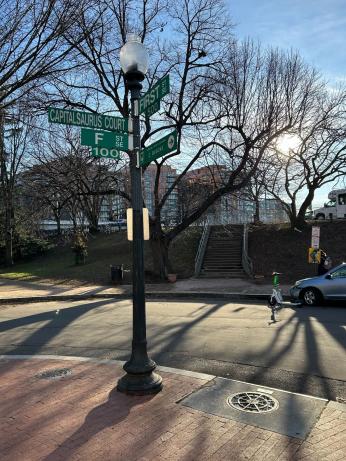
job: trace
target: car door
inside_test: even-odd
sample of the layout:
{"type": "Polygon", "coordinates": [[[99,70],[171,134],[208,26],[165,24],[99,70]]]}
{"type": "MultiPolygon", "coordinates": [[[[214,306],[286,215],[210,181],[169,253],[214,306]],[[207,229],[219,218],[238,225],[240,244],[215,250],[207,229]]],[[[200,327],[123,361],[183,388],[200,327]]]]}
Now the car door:
{"type": "Polygon", "coordinates": [[[342,300],[346,300],[346,266],[337,269],[328,275],[323,284],[324,297],[327,299],[342,300]]]}

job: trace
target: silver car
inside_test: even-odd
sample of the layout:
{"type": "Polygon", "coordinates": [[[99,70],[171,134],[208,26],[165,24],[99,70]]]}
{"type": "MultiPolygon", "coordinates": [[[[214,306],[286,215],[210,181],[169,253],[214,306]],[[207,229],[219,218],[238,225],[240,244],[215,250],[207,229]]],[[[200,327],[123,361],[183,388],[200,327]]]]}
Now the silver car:
{"type": "Polygon", "coordinates": [[[294,286],[290,289],[290,293],[292,301],[301,300],[304,304],[312,306],[321,303],[325,300],[335,300],[340,301],[344,300],[346,306],[346,264],[345,262],[330,270],[326,274],[319,276],[305,279],[297,281],[294,286]]]}

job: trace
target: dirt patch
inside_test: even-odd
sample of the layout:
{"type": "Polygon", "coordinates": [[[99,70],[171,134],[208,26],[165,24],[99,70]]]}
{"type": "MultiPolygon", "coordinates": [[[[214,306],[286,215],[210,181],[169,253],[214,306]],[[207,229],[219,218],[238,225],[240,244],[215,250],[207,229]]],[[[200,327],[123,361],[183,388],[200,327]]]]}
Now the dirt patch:
{"type": "Polygon", "coordinates": [[[274,271],[283,272],[281,279],[284,282],[294,282],[295,280],[317,275],[317,266],[313,264],[308,264],[308,249],[311,244],[311,226],[320,226],[320,247],[333,259],[333,267],[346,260],[346,220],[341,221],[326,222],[317,222],[309,223],[305,229],[301,232],[290,229],[287,224],[279,225],[271,225],[251,226],[249,232],[249,253],[254,265],[254,272],[256,276],[264,276],[263,281],[267,282],[270,278],[271,273],[274,271]]]}

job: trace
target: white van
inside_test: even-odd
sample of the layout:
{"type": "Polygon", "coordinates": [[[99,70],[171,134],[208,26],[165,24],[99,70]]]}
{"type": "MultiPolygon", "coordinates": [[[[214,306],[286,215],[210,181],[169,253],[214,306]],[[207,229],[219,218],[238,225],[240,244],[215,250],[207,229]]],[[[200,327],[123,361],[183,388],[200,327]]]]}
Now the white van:
{"type": "Polygon", "coordinates": [[[327,219],[342,218],[346,218],[346,189],[335,190],[331,191],[328,195],[329,202],[325,203],[323,208],[319,208],[313,211],[314,219],[327,219]]]}

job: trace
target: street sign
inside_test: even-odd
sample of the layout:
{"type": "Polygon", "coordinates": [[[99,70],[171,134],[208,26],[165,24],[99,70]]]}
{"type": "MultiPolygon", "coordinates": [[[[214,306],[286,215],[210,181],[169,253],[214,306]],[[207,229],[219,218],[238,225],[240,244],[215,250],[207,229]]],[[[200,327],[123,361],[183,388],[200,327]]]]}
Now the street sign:
{"type": "Polygon", "coordinates": [[[170,134],[166,136],[155,142],[140,152],[140,160],[139,162],[140,166],[147,165],[152,161],[165,155],[176,150],[177,148],[177,131],[175,130],[170,134]]]}
{"type": "Polygon", "coordinates": [[[106,131],[99,131],[83,128],[81,130],[81,145],[91,146],[96,147],[103,147],[111,149],[114,148],[118,148],[119,150],[126,151],[128,148],[128,135],[114,132],[106,131]]]}
{"type": "Polygon", "coordinates": [[[54,123],[79,126],[89,128],[126,133],[128,132],[128,119],[94,113],[55,108],[48,108],[48,119],[50,123],[54,123]]]}
{"type": "Polygon", "coordinates": [[[92,147],[91,149],[91,153],[93,157],[109,158],[117,160],[120,159],[120,151],[114,148],[113,149],[109,149],[105,147],[92,147]]]}
{"type": "MultiPolygon", "coordinates": [[[[141,97],[139,103],[139,112],[140,114],[147,111],[151,105],[152,106],[159,101],[166,95],[169,93],[170,89],[169,75],[167,75],[161,79],[141,97]]],[[[155,110],[151,108],[151,114],[153,114],[152,110],[155,110]]],[[[159,107],[155,111],[159,110],[159,107]]]]}
{"type": "Polygon", "coordinates": [[[149,106],[148,107],[145,111],[144,113],[146,117],[149,117],[160,110],[160,101],[158,101],[153,104],[149,106]]]}
{"type": "Polygon", "coordinates": [[[320,227],[314,226],[312,228],[312,232],[311,247],[314,248],[318,249],[320,244],[320,227]]]}

